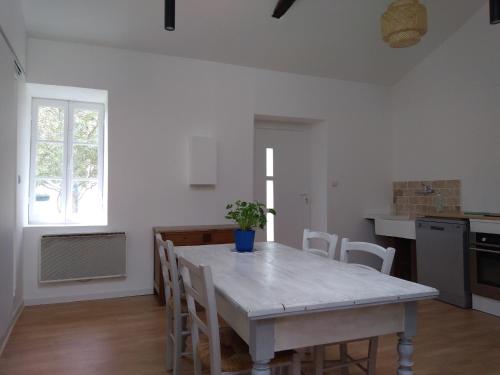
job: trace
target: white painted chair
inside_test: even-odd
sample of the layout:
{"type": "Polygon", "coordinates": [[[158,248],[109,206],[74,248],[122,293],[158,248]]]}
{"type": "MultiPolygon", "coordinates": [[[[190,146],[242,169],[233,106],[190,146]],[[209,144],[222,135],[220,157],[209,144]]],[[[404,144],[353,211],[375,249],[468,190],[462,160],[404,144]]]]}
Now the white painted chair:
{"type": "MultiPolygon", "coordinates": [[[[350,242],[348,238],[343,238],[341,245],[340,258],[341,262],[350,263],[356,266],[382,272],[385,274],[390,274],[395,254],[395,248],[384,248],[376,244],[361,242],[350,242]],[[350,255],[355,252],[360,253],[371,254],[379,258],[382,262],[379,270],[367,265],[350,262],[350,255]]],[[[378,337],[374,337],[357,341],[369,340],[367,357],[356,359],[349,355],[348,350],[348,344],[355,341],[339,343],[340,355],[340,362],[328,365],[329,361],[325,361],[324,357],[325,353],[325,346],[318,346],[314,348],[315,375],[321,375],[336,369],[341,369],[341,375],[349,375],[349,366],[356,366],[369,375],[375,375],[376,367],[376,361],[378,346],[378,337]]]]}
{"type": "Polygon", "coordinates": [[[185,339],[189,334],[187,327],[187,321],[188,315],[186,303],[182,295],[176,256],[175,255],[172,241],[163,241],[161,234],[156,234],[157,247],[159,254],[164,284],[166,306],[167,330],[166,365],[167,370],[173,372],[173,375],[180,375],[181,371],[182,357],[191,357],[191,353],[185,351],[185,339]]]}
{"type": "Polygon", "coordinates": [[[336,249],[338,240],[338,236],[334,234],[324,233],[325,232],[312,231],[308,229],[304,229],[303,240],[303,250],[314,254],[326,257],[330,259],[334,259],[336,255],[336,249]],[[327,246],[327,250],[312,248],[310,245],[311,240],[320,240],[325,242],[327,246]]]}
{"type": "MultiPolygon", "coordinates": [[[[210,267],[206,266],[195,267],[180,257],[179,263],[185,290],[190,318],[194,368],[195,375],[202,375],[202,368],[209,369],[211,375],[232,374],[249,374],[252,370],[253,363],[246,344],[231,327],[219,328],[214,286],[210,267]],[[205,309],[204,319],[196,307],[197,304],[205,309]]],[[[281,371],[282,369],[291,370],[291,375],[300,375],[300,360],[297,354],[292,351],[277,353],[275,358],[271,363],[271,369],[281,371]]]]}
{"type": "MultiPolygon", "coordinates": [[[[303,238],[303,244],[302,249],[307,252],[327,258],[332,259],[336,259],[336,251],[338,240],[338,236],[335,234],[331,234],[323,232],[316,231],[312,231],[309,229],[304,229],[303,238]],[[311,240],[318,240],[324,242],[326,246],[326,250],[311,247],[311,240]]],[[[309,356],[312,352],[312,348],[305,348],[304,353],[306,357],[302,359],[303,363],[310,363],[311,361],[309,356]]]]}
{"type": "MultiPolygon", "coordinates": [[[[379,258],[382,262],[381,268],[377,270],[385,274],[390,274],[391,269],[395,254],[395,248],[385,248],[381,246],[375,244],[363,242],[350,242],[348,238],[344,238],[341,243],[340,260],[342,262],[350,263],[350,257],[352,253],[361,253],[370,254],[374,255],[379,258]]],[[[356,264],[357,266],[370,269],[376,269],[366,265],[360,264],[356,264]]]]}

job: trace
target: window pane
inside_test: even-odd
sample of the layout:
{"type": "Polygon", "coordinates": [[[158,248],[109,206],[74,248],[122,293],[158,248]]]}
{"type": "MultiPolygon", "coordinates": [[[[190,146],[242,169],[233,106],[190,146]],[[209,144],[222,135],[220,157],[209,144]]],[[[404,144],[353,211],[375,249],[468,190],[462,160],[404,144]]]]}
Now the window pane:
{"type": "Polygon", "coordinates": [[[36,159],[36,177],[58,177],[62,178],[63,174],[63,167],[64,163],[63,161],[64,145],[61,143],[50,143],[40,142],[37,144],[36,159]]]}
{"type": "MultiPolygon", "coordinates": [[[[274,181],[270,180],[266,180],[266,208],[274,208],[274,181]]],[[[267,241],[274,241],[274,217],[271,213],[267,213],[266,216],[267,220],[266,231],[267,237],[267,241]]]]}
{"type": "Polygon", "coordinates": [[[270,242],[274,242],[274,236],[275,232],[274,227],[274,222],[275,218],[273,214],[269,213],[266,214],[267,219],[266,230],[266,240],[270,242]]]}
{"type": "Polygon", "coordinates": [[[63,198],[62,179],[36,179],[34,200],[33,205],[33,215],[36,222],[63,222],[64,213],[63,210],[64,205],[63,198]]]}
{"type": "Polygon", "coordinates": [[[97,178],[98,174],[98,150],[97,146],[79,145],[73,145],[73,177],[78,178],[97,178]]]}
{"type": "Polygon", "coordinates": [[[266,183],[266,207],[269,208],[274,208],[274,181],[270,180],[267,180],[266,183]]]}
{"type": "Polygon", "coordinates": [[[63,141],[64,137],[64,108],[51,106],[40,106],[38,109],[38,120],[37,127],[38,131],[37,134],[39,140],[56,141],[63,141]]]}
{"type": "Polygon", "coordinates": [[[269,177],[273,177],[274,175],[274,152],[273,148],[266,148],[266,176],[269,177]]]}
{"type": "Polygon", "coordinates": [[[99,127],[98,116],[99,115],[97,111],[82,109],[76,109],[74,112],[73,140],[76,142],[80,142],[97,144],[98,142],[99,127]]]}
{"type": "Polygon", "coordinates": [[[97,180],[91,180],[89,181],[73,181],[72,185],[71,200],[72,209],[71,209],[73,221],[88,222],[96,219],[101,214],[100,209],[102,206],[97,180]]]}

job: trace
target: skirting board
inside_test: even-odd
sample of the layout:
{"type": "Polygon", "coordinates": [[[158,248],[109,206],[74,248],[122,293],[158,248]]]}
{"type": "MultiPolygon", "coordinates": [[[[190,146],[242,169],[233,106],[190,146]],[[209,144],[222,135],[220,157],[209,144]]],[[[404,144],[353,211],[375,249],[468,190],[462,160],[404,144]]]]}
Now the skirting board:
{"type": "Polygon", "coordinates": [[[9,339],[14,327],[16,324],[24,308],[24,304],[21,304],[17,309],[12,320],[8,330],[7,331],[5,335],[2,339],[0,343],[0,356],[2,355],[6,345],[9,339]]]}
{"type": "Polygon", "coordinates": [[[495,300],[480,296],[476,295],[472,295],[473,301],[473,309],[490,314],[500,317],[500,301],[495,300]]]}
{"type": "Polygon", "coordinates": [[[28,306],[50,304],[54,304],[63,303],[85,301],[107,299],[119,298],[146,295],[150,295],[154,294],[154,289],[149,289],[131,290],[112,292],[90,294],[70,296],[45,297],[37,298],[26,298],[23,305],[28,306]]]}

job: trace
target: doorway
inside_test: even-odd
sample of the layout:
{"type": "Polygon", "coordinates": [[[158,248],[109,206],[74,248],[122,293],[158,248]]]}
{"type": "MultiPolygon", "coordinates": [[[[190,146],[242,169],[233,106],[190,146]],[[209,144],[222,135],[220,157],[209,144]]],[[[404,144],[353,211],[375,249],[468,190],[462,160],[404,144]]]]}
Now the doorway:
{"type": "Polygon", "coordinates": [[[257,232],[257,241],[276,241],[295,248],[302,248],[303,229],[311,227],[311,206],[310,202],[311,180],[311,126],[307,124],[264,120],[255,120],[254,162],[254,199],[267,204],[267,208],[274,208],[277,212],[277,216],[268,215],[268,225],[266,230],[257,232]]]}

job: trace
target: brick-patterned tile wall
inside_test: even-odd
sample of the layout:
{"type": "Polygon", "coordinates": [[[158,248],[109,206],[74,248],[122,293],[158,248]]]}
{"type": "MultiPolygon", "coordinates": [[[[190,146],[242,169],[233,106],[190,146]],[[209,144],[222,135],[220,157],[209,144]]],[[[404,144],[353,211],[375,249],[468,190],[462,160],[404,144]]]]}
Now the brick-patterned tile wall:
{"type": "Polygon", "coordinates": [[[461,210],[461,184],[460,180],[437,180],[435,181],[397,181],[393,183],[393,193],[394,213],[398,215],[408,215],[412,216],[432,214],[438,213],[436,208],[438,205],[437,200],[439,199],[438,194],[441,194],[443,208],[442,212],[449,213],[459,213],[461,210]],[[433,188],[434,192],[430,194],[423,194],[423,184],[429,185],[433,188]]]}

